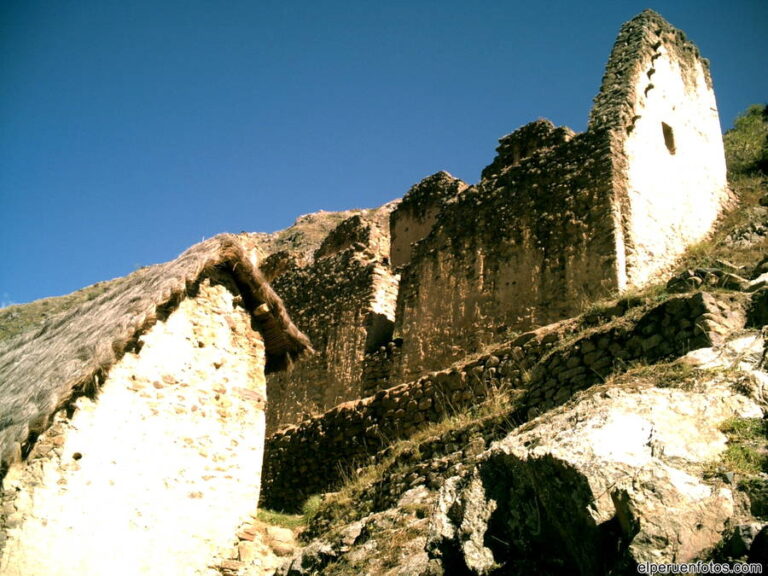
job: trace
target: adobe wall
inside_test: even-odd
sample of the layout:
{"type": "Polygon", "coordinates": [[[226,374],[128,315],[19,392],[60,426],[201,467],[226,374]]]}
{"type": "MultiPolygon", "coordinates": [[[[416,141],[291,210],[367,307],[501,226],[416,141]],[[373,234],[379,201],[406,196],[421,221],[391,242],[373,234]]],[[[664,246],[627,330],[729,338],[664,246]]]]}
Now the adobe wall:
{"type": "Polygon", "coordinates": [[[26,462],[12,467],[3,483],[0,531],[0,573],[39,576],[101,576],[113,565],[123,574],[206,574],[218,558],[230,558],[236,530],[247,513],[255,509],[259,494],[265,425],[265,352],[262,337],[251,329],[251,317],[242,307],[234,286],[224,278],[202,281],[196,296],[185,299],[166,321],[158,323],[142,337],[140,353],[129,352],[113,367],[96,400],[80,396],[75,405],[56,414],[53,426],[38,439],[26,462]]]}
{"type": "Polygon", "coordinates": [[[540,120],[502,139],[498,156],[479,185],[470,187],[444,206],[432,233],[414,246],[410,264],[402,269],[395,335],[402,338],[402,375],[405,380],[441,367],[506,336],[576,314],[584,302],[597,299],[617,288],[616,236],[611,207],[612,143],[605,133],[586,133],[573,137],[571,132],[540,120]]]}
{"type": "Polygon", "coordinates": [[[267,426],[269,430],[298,421],[307,413],[323,412],[338,403],[362,396],[363,359],[367,351],[374,351],[391,339],[394,322],[398,280],[385,263],[389,248],[388,235],[377,224],[355,215],[340,224],[325,240],[315,254],[315,261],[306,267],[285,259],[284,270],[271,281],[272,287],[282,298],[293,321],[310,339],[317,353],[305,359],[291,371],[269,375],[268,383],[270,405],[267,415],[267,426]]]}
{"type": "Polygon", "coordinates": [[[508,425],[516,425],[567,400],[576,392],[602,382],[610,374],[623,371],[634,362],[656,362],[664,358],[677,357],[694,349],[721,343],[723,334],[743,328],[748,295],[697,293],[672,298],[654,307],[627,309],[625,303],[608,312],[613,320],[588,328],[590,319],[570,320],[527,333],[449,369],[430,373],[414,381],[381,391],[370,397],[342,404],[325,413],[273,434],[267,438],[262,503],[271,509],[297,509],[308,496],[333,489],[358,466],[365,464],[396,439],[408,437],[417,431],[480,402],[493,390],[524,390],[514,413],[506,416],[508,425]]]}
{"type": "Polygon", "coordinates": [[[602,86],[590,116],[589,131],[609,129],[619,143],[614,160],[617,197],[617,210],[621,210],[626,259],[626,276],[619,284],[642,286],[669,267],[686,248],[707,236],[728,198],[725,163],[721,129],[708,61],[701,56],[697,47],[655,12],[647,10],[622,27],[608,62],[602,86]]]}

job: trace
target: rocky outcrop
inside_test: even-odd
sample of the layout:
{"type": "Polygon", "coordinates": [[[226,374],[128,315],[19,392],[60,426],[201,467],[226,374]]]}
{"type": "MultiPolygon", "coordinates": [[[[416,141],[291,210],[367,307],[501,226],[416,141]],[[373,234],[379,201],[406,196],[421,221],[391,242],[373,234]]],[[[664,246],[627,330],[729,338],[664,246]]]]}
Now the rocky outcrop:
{"type": "Polygon", "coordinates": [[[365,574],[381,576],[410,576],[429,573],[429,558],[425,550],[429,521],[423,512],[433,506],[436,499],[435,494],[420,487],[408,491],[399,498],[396,507],[372,514],[314,541],[300,551],[279,569],[279,576],[311,576],[317,574],[365,574]]]}
{"type": "Polygon", "coordinates": [[[209,571],[205,576],[271,576],[284,562],[285,558],[293,555],[299,547],[295,535],[291,529],[268,524],[258,519],[255,512],[248,521],[242,523],[239,528],[233,536],[231,547],[223,549],[222,557],[213,563],[209,571]]]}
{"type": "Polygon", "coordinates": [[[737,505],[733,486],[717,478],[703,478],[703,472],[725,450],[726,438],[719,428],[731,418],[762,418],[762,410],[755,402],[735,392],[727,381],[711,380],[704,388],[707,393],[645,387],[597,389],[569,406],[538,419],[494,445],[467,475],[450,478],[442,489],[428,547],[435,557],[463,562],[470,574],[505,574],[523,572],[542,574],[584,574],[629,573],[640,562],[672,563],[692,561],[718,543],[737,505]]]}

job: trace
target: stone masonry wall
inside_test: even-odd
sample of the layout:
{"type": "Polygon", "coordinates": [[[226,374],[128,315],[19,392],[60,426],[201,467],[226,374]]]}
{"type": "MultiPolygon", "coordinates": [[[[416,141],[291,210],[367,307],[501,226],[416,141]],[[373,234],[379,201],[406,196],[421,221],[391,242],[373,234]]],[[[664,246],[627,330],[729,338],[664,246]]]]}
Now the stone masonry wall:
{"type": "Polygon", "coordinates": [[[411,188],[404,196],[400,203],[390,216],[391,248],[391,263],[394,269],[410,262],[412,250],[412,245],[428,235],[432,229],[445,202],[467,188],[467,184],[443,171],[429,176],[411,188]]]}
{"type": "Polygon", "coordinates": [[[722,343],[722,335],[743,327],[746,321],[747,294],[713,294],[701,292],[688,296],[672,298],[640,316],[636,321],[625,319],[588,332],[566,346],[550,353],[537,365],[523,401],[523,409],[530,409],[534,415],[561,404],[577,391],[602,382],[607,374],[637,362],[654,363],[664,358],[680,356],[692,350],[722,343]]]}
{"type": "Polygon", "coordinates": [[[391,339],[393,329],[398,279],[384,262],[384,256],[373,249],[388,245],[376,227],[357,216],[341,223],[317,251],[314,263],[303,267],[294,261],[286,260],[282,273],[271,281],[271,285],[282,298],[293,321],[310,339],[317,353],[305,359],[291,371],[270,375],[268,381],[270,405],[267,415],[268,430],[298,421],[308,413],[320,413],[339,403],[362,396],[363,359],[366,353],[374,351],[391,339]]]}
{"type": "Polygon", "coordinates": [[[379,347],[379,349],[365,355],[363,362],[362,387],[362,392],[361,397],[371,396],[378,391],[392,387],[395,383],[395,376],[399,369],[401,358],[401,349],[402,343],[400,340],[396,340],[379,347]]]}
{"type": "MultiPolygon", "coordinates": [[[[499,157],[508,157],[509,167],[496,161],[486,180],[468,189],[444,207],[431,234],[414,246],[411,263],[402,269],[395,335],[403,339],[402,379],[409,379],[446,365],[493,342],[502,341],[507,334],[531,329],[576,314],[584,302],[595,300],[617,289],[615,225],[611,208],[611,143],[606,133],[586,133],[568,139],[568,132],[542,121],[519,131],[554,145],[534,149],[526,158],[510,156],[501,145],[499,157]]],[[[503,141],[523,139],[514,134],[503,141]]]]}
{"type": "Polygon", "coordinates": [[[523,421],[543,410],[564,402],[577,391],[602,381],[608,375],[625,369],[634,362],[655,361],[684,354],[691,350],[720,342],[721,335],[744,325],[747,296],[700,293],[673,298],[652,308],[625,309],[626,303],[609,312],[609,316],[619,315],[613,320],[573,336],[588,320],[564,322],[523,335],[480,356],[446,370],[431,373],[415,381],[378,392],[374,396],[340,405],[324,414],[278,432],[268,437],[263,485],[263,502],[269,508],[294,509],[309,495],[333,489],[341,481],[343,474],[366,462],[395,439],[408,437],[418,430],[455,412],[482,401],[491,389],[525,389],[520,404],[510,421],[523,421]]]}
{"type": "Polygon", "coordinates": [[[184,300],[165,322],[159,322],[140,339],[140,353],[129,352],[113,367],[95,400],[82,396],[73,405],[56,413],[52,427],[39,437],[26,462],[13,466],[4,480],[0,513],[0,574],[34,576],[102,576],[110,565],[125,574],[208,574],[208,566],[228,549],[244,514],[254,509],[259,495],[265,423],[264,343],[229,279],[204,280],[194,295],[184,300]]]}

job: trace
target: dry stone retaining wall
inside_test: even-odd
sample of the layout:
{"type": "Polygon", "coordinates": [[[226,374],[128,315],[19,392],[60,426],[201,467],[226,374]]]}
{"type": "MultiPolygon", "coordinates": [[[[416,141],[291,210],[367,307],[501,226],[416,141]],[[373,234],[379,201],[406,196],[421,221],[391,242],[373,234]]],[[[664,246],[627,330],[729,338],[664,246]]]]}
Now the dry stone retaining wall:
{"type": "Polygon", "coordinates": [[[337,482],[357,464],[366,461],[395,440],[409,436],[430,423],[437,422],[460,409],[478,402],[493,388],[516,388],[522,386],[528,372],[539,358],[575,329],[575,322],[566,322],[555,326],[526,334],[492,352],[453,368],[430,374],[416,381],[379,391],[373,396],[342,404],[325,413],[274,433],[267,440],[263,482],[263,502],[266,507],[277,509],[295,509],[309,495],[326,490],[337,482]]]}
{"type": "Polygon", "coordinates": [[[625,367],[638,362],[654,363],[664,358],[681,356],[692,350],[722,343],[722,336],[745,325],[747,295],[735,294],[714,294],[700,292],[693,295],[671,298],[645,314],[635,323],[622,319],[605,328],[598,329],[581,337],[567,346],[553,351],[537,365],[522,405],[531,410],[529,417],[563,403],[576,392],[601,382],[619,366],[625,367]]]}
{"type": "Polygon", "coordinates": [[[491,390],[526,388],[526,393],[511,420],[524,420],[543,409],[563,402],[573,394],[638,361],[656,361],[662,358],[679,356],[693,349],[718,343],[722,334],[744,324],[745,297],[737,295],[699,293],[673,298],[649,310],[637,309],[593,329],[574,340],[574,333],[581,325],[572,320],[526,334],[479,357],[450,369],[432,373],[415,381],[378,392],[374,396],[340,405],[324,414],[273,434],[267,439],[263,492],[263,505],[278,509],[295,509],[309,495],[331,489],[359,464],[367,462],[394,440],[405,437],[457,411],[481,402],[491,390]]]}

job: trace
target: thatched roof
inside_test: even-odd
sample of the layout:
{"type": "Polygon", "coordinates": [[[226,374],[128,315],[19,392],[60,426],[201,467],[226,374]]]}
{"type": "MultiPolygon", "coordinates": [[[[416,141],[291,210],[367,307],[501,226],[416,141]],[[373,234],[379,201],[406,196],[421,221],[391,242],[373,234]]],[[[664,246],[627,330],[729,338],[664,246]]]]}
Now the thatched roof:
{"type": "MultiPolygon", "coordinates": [[[[46,429],[52,415],[79,394],[95,392],[111,367],[137,343],[138,338],[160,319],[164,319],[207,274],[225,272],[231,275],[264,335],[268,371],[281,370],[303,353],[311,351],[310,342],[291,322],[280,299],[270,287],[249,257],[249,249],[238,236],[225,234],[215,237],[190,248],[173,261],[141,269],[126,277],[100,284],[56,301],[50,307],[58,310],[25,328],[7,332],[0,343],[0,480],[12,461],[46,429]]],[[[4,310],[3,318],[24,317],[24,306],[4,310]]]]}

